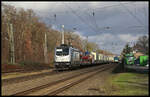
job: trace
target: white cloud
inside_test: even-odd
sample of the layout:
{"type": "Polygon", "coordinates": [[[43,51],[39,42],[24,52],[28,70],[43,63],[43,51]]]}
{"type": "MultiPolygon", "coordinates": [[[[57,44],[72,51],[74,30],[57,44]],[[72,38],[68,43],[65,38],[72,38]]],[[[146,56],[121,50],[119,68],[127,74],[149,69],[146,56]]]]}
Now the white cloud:
{"type": "Polygon", "coordinates": [[[78,35],[83,39],[86,39],[86,36],[83,36],[82,33],[84,32],[77,31],[73,32],[78,35]]]}
{"type": "Polygon", "coordinates": [[[140,34],[135,35],[127,34],[121,34],[117,35],[120,39],[121,40],[125,42],[128,42],[137,41],[137,39],[140,38],[138,37],[142,35],[140,34]]]}
{"type": "Polygon", "coordinates": [[[111,41],[115,39],[115,36],[113,34],[107,33],[102,33],[104,34],[99,34],[98,36],[98,34],[93,36],[89,36],[89,40],[92,40],[97,41],[95,40],[100,41],[111,41]]]}

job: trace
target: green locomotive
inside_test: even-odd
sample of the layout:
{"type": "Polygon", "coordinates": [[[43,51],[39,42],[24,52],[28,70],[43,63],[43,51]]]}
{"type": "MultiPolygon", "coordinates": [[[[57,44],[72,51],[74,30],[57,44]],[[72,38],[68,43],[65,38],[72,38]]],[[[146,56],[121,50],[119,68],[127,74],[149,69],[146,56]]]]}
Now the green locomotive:
{"type": "Polygon", "coordinates": [[[128,65],[133,65],[135,61],[135,57],[134,57],[133,53],[129,53],[131,54],[126,54],[124,60],[125,63],[123,64],[128,65]]]}

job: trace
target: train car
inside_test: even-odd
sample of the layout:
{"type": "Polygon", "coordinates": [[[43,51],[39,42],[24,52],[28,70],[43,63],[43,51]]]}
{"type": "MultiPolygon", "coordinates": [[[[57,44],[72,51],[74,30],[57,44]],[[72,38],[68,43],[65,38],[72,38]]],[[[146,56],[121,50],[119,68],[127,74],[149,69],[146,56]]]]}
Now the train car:
{"type": "Polygon", "coordinates": [[[106,56],[106,62],[109,63],[110,63],[110,56],[106,56]]]}
{"type": "Polygon", "coordinates": [[[108,56],[108,62],[112,62],[111,57],[112,56],[108,56]]]}
{"type": "Polygon", "coordinates": [[[103,62],[106,63],[106,55],[103,55],[103,62]]]}
{"type": "Polygon", "coordinates": [[[74,48],[71,46],[70,46],[63,44],[64,45],[60,45],[60,46],[55,48],[55,54],[54,65],[56,69],[62,69],[67,68],[67,69],[75,67],[80,66],[80,51],[78,49],[74,48]]]}
{"type": "Polygon", "coordinates": [[[114,62],[114,57],[112,56],[110,56],[109,59],[110,62],[114,62]]]}
{"type": "Polygon", "coordinates": [[[94,59],[93,64],[95,64],[99,63],[98,53],[96,52],[91,52],[92,56],[93,54],[94,59]]]}
{"type": "Polygon", "coordinates": [[[109,56],[106,56],[106,62],[109,62],[109,56]]]}
{"type": "Polygon", "coordinates": [[[103,58],[102,56],[103,62],[104,64],[105,60],[105,57],[102,53],[103,58]]]}
{"type": "Polygon", "coordinates": [[[94,61],[94,56],[95,55],[91,54],[92,53],[87,51],[85,52],[84,52],[81,58],[81,65],[88,65],[93,63],[94,61]]]}
{"type": "Polygon", "coordinates": [[[103,63],[104,59],[103,61],[103,54],[98,54],[98,57],[99,63],[103,63]]]}
{"type": "Polygon", "coordinates": [[[114,62],[117,63],[119,62],[119,59],[116,55],[114,58],[114,62]]]}
{"type": "Polygon", "coordinates": [[[142,56],[139,56],[139,60],[140,66],[144,66],[148,65],[148,56],[146,55],[142,56]]]}

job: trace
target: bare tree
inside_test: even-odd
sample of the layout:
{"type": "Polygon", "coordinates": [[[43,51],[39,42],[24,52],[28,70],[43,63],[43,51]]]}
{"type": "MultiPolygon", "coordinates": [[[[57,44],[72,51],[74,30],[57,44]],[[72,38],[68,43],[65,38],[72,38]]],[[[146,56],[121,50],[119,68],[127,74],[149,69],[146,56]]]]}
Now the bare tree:
{"type": "Polygon", "coordinates": [[[137,51],[141,52],[145,54],[149,54],[149,37],[147,36],[143,36],[139,37],[137,42],[133,47],[134,50],[139,50],[137,51]]]}

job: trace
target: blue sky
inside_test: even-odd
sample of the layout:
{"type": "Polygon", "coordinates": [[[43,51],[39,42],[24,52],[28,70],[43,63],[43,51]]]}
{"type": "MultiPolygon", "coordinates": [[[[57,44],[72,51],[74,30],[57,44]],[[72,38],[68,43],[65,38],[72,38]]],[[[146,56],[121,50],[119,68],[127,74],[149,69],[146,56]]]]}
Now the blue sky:
{"type": "Polygon", "coordinates": [[[82,38],[86,38],[87,35],[88,37],[88,41],[94,42],[98,44],[101,49],[109,50],[110,51],[116,54],[120,54],[120,53],[127,42],[136,42],[139,36],[148,35],[148,13],[148,2],[133,2],[135,1],[129,2],[97,2],[57,2],[12,2],[8,1],[10,2],[4,2],[13,5],[17,7],[21,7],[25,9],[33,9],[34,11],[41,19],[43,21],[48,25],[53,25],[51,26],[55,29],[60,30],[62,23],[65,27],[65,29],[71,29],[75,28],[77,29],[73,32],[79,34],[82,38]],[[56,13],[56,19],[54,16],[56,13]]]}

